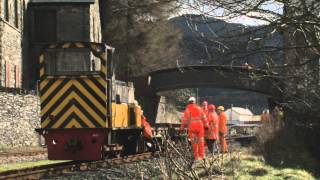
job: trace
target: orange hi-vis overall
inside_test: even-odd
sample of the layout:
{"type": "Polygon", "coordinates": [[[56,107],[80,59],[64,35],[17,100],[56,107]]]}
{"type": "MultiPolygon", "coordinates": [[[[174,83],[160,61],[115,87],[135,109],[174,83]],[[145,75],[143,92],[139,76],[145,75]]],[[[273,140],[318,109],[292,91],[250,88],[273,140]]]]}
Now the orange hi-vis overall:
{"type": "Polygon", "coordinates": [[[148,139],[152,139],[153,137],[152,129],[146,118],[147,117],[142,116],[141,121],[142,125],[144,129],[143,128],[143,133],[144,137],[148,139]]]}
{"type": "Polygon", "coordinates": [[[203,103],[202,109],[206,116],[208,116],[208,111],[209,113],[208,107],[207,103],[208,104],[205,100],[203,103]]]}
{"type": "Polygon", "coordinates": [[[219,115],[219,140],[220,138],[221,151],[225,153],[226,152],[228,152],[228,148],[226,140],[225,136],[226,137],[228,131],[227,126],[227,117],[225,113],[226,112],[221,112],[219,115]]]}
{"type": "Polygon", "coordinates": [[[213,140],[217,140],[219,136],[219,117],[215,111],[210,111],[209,110],[207,119],[208,121],[208,131],[206,135],[207,139],[213,140]]]}
{"type": "Polygon", "coordinates": [[[204,129],[205,125],[207,128],[207,123],[205,114],[199,106],[195,104],[189,104],[186,108],[185,112],[184,113],[180,129],[184,129],[184,125],[188,125],[188,136],[191,140],[192,146],[193,151],[195,160],[202,159],[205,157],[205,152],[204,143],[205,145],[204,136],[204,129]]]}

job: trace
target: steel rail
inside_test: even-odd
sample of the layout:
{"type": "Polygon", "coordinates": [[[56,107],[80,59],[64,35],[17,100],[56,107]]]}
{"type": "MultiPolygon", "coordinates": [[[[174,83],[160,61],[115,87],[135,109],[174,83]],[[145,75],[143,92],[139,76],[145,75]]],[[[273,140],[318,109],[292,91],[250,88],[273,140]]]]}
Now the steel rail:
{"type": "Polygon", "coordinates": [[[99,168],[109,168],[115,165],[139,161],[148,159],[152,158],[155,154],[151,153],[143,153],[141,154],[133,155],[125,157],[110,159],[95,161],[72,161],[53,164],[46,165],[20,169],[16,170],[12,170],[3,172],[0,172],[0,180],[6,179],[7,180],[13,179],[17,180],[24,179],[39,179],[48,176],[48,177],[53,176],[62,175],[69,172],[82,171],[99,168]]]}

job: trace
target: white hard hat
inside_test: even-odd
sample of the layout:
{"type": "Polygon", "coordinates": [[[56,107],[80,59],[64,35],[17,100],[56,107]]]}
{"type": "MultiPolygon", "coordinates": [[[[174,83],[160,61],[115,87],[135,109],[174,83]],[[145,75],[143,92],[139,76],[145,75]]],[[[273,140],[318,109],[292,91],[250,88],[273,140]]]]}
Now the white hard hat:
{"type": "Polygon", "coordinates": [[[222,106],[218,106],[217,110],[219,110],[224,111],[224,107],[222,106]]]}
{"type": "Polygon", "coordinates": [[[187,100],[190,102],[195,102],[196,101],[195,97],[191,97],[187,100]]]}

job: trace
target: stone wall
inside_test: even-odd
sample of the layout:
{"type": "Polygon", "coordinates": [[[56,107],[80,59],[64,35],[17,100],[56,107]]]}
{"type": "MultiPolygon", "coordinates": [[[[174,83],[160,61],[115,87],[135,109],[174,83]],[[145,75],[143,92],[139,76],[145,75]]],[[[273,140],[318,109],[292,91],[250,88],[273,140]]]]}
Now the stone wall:
{"type": "Polygon", "coordinates": [[[166,102],[166,98],[163,96],[161,96],[160,99],[157,110],[156,121],[155,119],[156,124],[180,124],[180,121],[183,115],[183,113],[178,110],[174,105],[166,102]]]}
{"type": "Polygon", "coordinates": [[[39,99],[37,96],[28,94],[20,94],[4,92],[0,92],[0,146],[6,146],[10,147],[15,146],[34,146],[38,145],[38,135],[35,131],[35,129],[40,127],[40,113],[39,99]]]}

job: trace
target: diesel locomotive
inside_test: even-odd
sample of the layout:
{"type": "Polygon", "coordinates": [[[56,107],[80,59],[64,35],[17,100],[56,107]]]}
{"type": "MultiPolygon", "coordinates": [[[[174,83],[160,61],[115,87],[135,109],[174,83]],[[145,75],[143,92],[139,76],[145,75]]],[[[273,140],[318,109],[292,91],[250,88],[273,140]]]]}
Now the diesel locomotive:
{"type": "Polygon", "coordinates": [[[34,39],[30,46],[37,57],[39,77],[38,87],[41,105],[41,128],[36,130],[44,137],[48,152],[48,158],[52,160],[96,160],[114,156],[134,154],[145,151],[145,144],[143,136],[143,128],[141,124],[141,109],[134,97],[134,89],[131,83],[116,81],[113,74],[112,61],[113,48],[103,43],[89,42],[92,37],[92,26],[97,23],[91,21],[92,9],[98,3],[93,0],[71,1],[67,0],[53,1],[35,0],[31,2],[29,16],[34,39]]]}

